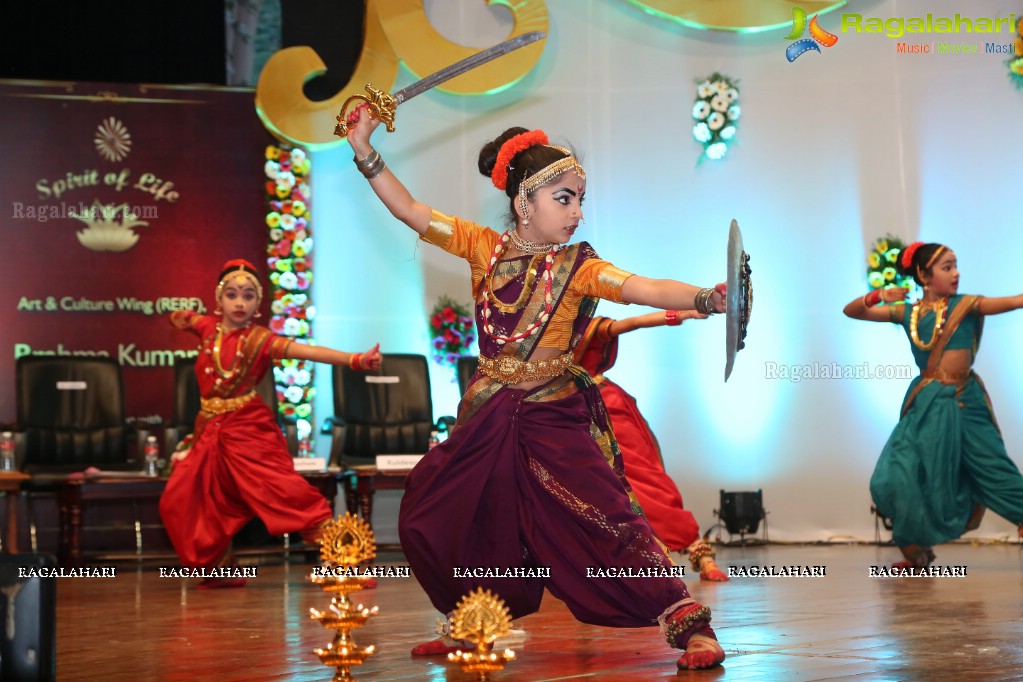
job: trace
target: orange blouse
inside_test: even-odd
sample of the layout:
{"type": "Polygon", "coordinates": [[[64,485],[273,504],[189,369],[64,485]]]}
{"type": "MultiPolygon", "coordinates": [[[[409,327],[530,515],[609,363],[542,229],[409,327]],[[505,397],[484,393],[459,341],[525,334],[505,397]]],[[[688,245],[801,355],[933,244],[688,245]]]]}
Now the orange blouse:
{"type": "MultiPolygon", "coordinates": [[[[589,258],[582,263],[568,284],[560,305],[555,309],[553,315],[537,346],[568,350],[574,322],[578,314],[581,302],[585,297],[599,298],[621,303],[621,289],[626,279],[633,275],[600,258],[589,258]]],[[[461,218],[446,215],[434,209],[430,225],[420,239],[468,261],[471,269],[472,289],[475,300],[482,296],[481,284],[485,276],[495,247],[501,238],[501,234],[492,229],[461,218]]],[[[565,255],[559,251],[554,262],[565,255]]]]}

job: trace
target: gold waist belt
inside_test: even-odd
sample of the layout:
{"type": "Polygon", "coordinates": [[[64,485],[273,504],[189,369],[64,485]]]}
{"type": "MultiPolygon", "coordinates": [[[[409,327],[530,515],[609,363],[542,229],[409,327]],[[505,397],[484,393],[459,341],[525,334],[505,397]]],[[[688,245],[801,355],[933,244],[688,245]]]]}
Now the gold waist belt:
{"type": "Polygon", "coordinates": [[[550,379],[560,375],[573,363],[573,353],[567,353],[560,356],[544,360],[524,361],[508,355],[502,355],[495,359],[479,356],[478,361],[479,370],[485,375],[503,384],[517,384],[523,382],[550,379]]]}
{"type": "Polygon", "coordinates": [[[939,368],[931,370],[926,369],[921,371],[921,376],[926,379],[931,379],[944,384],[958,384],[962,383],[968,379],[972,373],[971,369],[962,370],[950,372],[939,368]]]}
{"type": "Polygon", "coordinates": [[[200,399],[200,408],[202,412],[212,415],[219,415],[234,411],[242,407],[256,396],[256,391],[253,390],[241,396],[226,398],[217,397],[200,399]]]}

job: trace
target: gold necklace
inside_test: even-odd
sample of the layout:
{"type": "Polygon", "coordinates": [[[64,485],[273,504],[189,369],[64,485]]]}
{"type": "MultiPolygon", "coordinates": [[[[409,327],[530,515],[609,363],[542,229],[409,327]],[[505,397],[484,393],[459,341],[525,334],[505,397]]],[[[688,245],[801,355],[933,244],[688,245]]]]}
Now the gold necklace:
{"type": "Polygon", "coordinates": [[[497,298],[496,294],[493,293],[493,276],[496,266],[488,271],[486,278],[487,280],[485,290],[488,300],[501,312],[507,314],[516,312],[523,307],[531,294],[532,290],[537,274],[537,265],[541,256],[538,255],[531,258],[527,268],[526,276],[523,284],[523,288],[517,299],[512,303],[507,303],[497,298]]]}
{"type": "Polygon", "coordinates": [[[911,314],[910,325],[910,333],[911,341],[921,350],[927,351],[933,348],[940,336],[945,319],[947,300],[944,298],[933,304],[925,304],[922,300],[913,306],[911,314]],[[918,333],[918,322],[921,311],[925,306],[928,308],[933,307],[935,312],[935,318],[934,327],[931,339],[925,343],[920,340],[918,333]]]}
{"type": "MultiPolygon", "coordinates": [[[[242,356],[242,348],[245,342],[246,338],[244,333],[240,336],[233,361],[231,367],[225,370],[222,365],[220,355],[223,336],[222,326],[219,322],[216,326],[216,335],[213,344],[213,348],[212,357],[215,370],[219,376],[225,379],[229,379],[233,377],[238,370],[242,356]]],[[[249,325],[246,325],[245,330],[247,330],[249,325]]]]}

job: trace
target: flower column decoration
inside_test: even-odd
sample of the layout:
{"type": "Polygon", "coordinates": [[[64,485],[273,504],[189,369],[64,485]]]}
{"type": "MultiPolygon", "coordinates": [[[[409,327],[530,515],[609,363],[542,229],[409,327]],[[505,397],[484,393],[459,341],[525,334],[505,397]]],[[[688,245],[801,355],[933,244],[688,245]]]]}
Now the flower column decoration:
{"type": "MultiPolygon", "coordinates": [[[[312,280],[311,255],[313,243],[308,219],[310,190],[309,177],[311,162],[303,149],[271,144],[266,150],[266,224],[268,228],[267,259],[272,294],[270,327],[275,333],[312,343],[311,322],[316,314],[309,293],[312,280]]],[[[280,414],[288,421],[295,421],[300,444],[308,444],[312,432],[313,362],[288,359],[273,367],[280,414]]]]}
{"type": "Polygon", "coordinates": [[[913,278],[898,273],[896,266],[900,254],[905,247],[903,243],[897,238],[890,235],[875,240],[874,246],[867,257],[868,264],[867,273],[868,282],[871,291],[885,288],[900,287],[908,289],[911,293],[915,290],[916,284],[913,278]]]}
{"type": "Polygon", "coordinates": [[[725,156],[737,130],[737,124],[740,114],[738,82],[715,72],[697,85],[697,96],[693,106],[692,115],[694,120],[693,135],[696,140],[703,145],[703,152],[697,162],[698,165],[705,158],[719,160],[725,156]]]}
{"type": "Polygon", "coordinates": [[[1016,27],[1017,33],[1014,40],[1014,56],[1007,61],[1010,78],[1017,88],[1023,89],[1023,18],[1019,18],[1016,27]]]}

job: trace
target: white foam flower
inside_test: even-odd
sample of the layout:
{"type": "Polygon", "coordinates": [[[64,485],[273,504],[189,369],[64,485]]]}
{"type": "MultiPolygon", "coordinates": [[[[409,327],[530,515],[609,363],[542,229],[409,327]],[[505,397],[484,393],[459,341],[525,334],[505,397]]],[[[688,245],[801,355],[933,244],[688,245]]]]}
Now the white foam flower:
{"type": "Polygon", "coordinates": [[[724,95],[730,103],[735,101],[738,97],[738,90],[733,87],[727,90],[724,95]]]}
{"type": "Polygon", "coordinates": [[[711,108],[707,101],[699,100],[693,105],[693,118],[699,120],[705,119],[710,112],[711,108]]]}
{"type": "Polygon", "coordinates": [[[305,305],[308,299],[306,294],[297,293],[297,294],[292,295],[292,302],[294,305],[301,306],[305,305]]]}
{"type": "Polygon", "coordinates": [[[718,80],[713,82],[713,86],[715,90],[719,93],[725,93],[731,87],[726,81],[722,80],[718,80]]]}
{"type": "Polygon", "coordinates": [[[310,321],[314,319],[316,314],[316,307],[311,305],[306,308],[306,319],[310,321]]]}
{"type": "Polygon", "coordinates": [[[712,134],[706,122],[701,122],[694,126],[693,133],[694,137],[698,142],[704,143],[710,140],[712,136],[712,134]]]}
{"type": "Polygon", "coordinates": [[[295,186],[296,182],[295,176],[290,172],[279,172],[275,178],[276,184],[280,187],[285,187],[290,190],[295,186]]]}
{"type": "Polygon", "coordinates": [[[741,111],[740,106],[736,104],[728,108],[727,115],[729,120],[737,120],[740,116],[741,111]]]}
{"type": "Polygon", "coordinates": [[[704,81],[697,86],[697,92],[699,97],[704,98],[711,96],[714,92],[714,88],[710,82],[711,81],[704,81]]]}
{"type": "Polygon", "coordinates": [[[312,432],[312,427],[309,421],[305,419],[296,419],[296,430],[299,440],[307,440],[310,436],[312,432]]]}
{"type": "Polygon", "coordinates": [[[285,230],[290,230],[295,227],[296,219],[292,214],[285,213],[281,214],[280,223],[281,227],[285,230]]]}
{"type": "Polygon", "coordinates": [[[722,128],[725,122],[725,116],[718,112],[713,112],[708,119],[707,124],[711,131],[716,131],[722,128]]]}
{"type": "Polygon", "coordinates": [[[285,336],[297,336],[301,334],[301,321],[294,318],[288,318],[283,325],[283,332],[285,336]]]}
{"type": "Polygon", "coordinates": [[[297,368],[293,366],[289,366],[284,369],[283,375],[283,380],[281,383],[288,385],[292,385],[296,383],[297,372],[298,372],[297,368]]]}
{"type": "Polygon", "coordinates": [[[710,105],[713,110],[719,112],[726,112],[730,104],[725,95],[720,93],[711,98],[710,105]]]}
{"type": "Polygon", "coordinates": [[[275,315],[280,315],[285,311],[285,307],[282,301],[278,300],[274,300],[271,304],[271,312],[275,315]]]}
{"type": "Polygon", "coordinates": [[[284,392],[284,396],[287,401],[293,403],[299,402],[304,396],[304,391],[302,387],[298,386],[289,386],[284,392]]]}
{"type": "Polygon", "coordinates": [[[718,136],[723,140],[729,140],[734,137],[736,131],[736,127],[732,125],[729,125],[722,128],[718,136]]]}
{"type": "Polygon", "coordinates": [[[272,160],[268,160],[264,166],[264,171],[268,179],[274,180],[278,177],[279,171],[279,164],[272,160]]]}
{"type": "Polygon", "coordinates": [[[283,230],[279,228],[272,228],[269,233],[270,241],[276,242],[280,240],[283,236],[283,230]]]}
{"type": "Polygon", "coordinates": [[[299,148],[294,148],[296,149],[291,150],[290,155],[292,163],[300,165],[305,161],[306,157],[305,151],[299,148]]]}
{"type": "Polygon", "coordinates": [[[292,272],[282,272],[279,278],[278,283],[281,288],[288,290],[296,288],[298,281],[296,275],[292,272]]]}
{"type": "Polygon", "coordinates": [[[718,160],[725,156],[727,149],[727,145],[721,141],[708,146],[706,149],[706,155],[713,160],[718,160]]]}
{"type": "Polygon", "coordinates": [[[311,373],[307,370],[301,369],[296,372],[296,384],[303,386],[308,385],[311,381],[311,373]]]}

